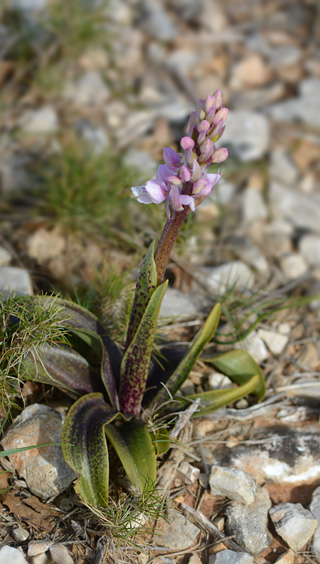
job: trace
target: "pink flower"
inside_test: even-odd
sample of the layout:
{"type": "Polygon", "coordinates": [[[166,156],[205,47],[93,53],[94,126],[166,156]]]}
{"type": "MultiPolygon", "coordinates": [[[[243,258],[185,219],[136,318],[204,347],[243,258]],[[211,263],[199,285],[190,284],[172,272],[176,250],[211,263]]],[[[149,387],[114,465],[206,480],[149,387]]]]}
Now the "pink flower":
{"type": "Polygon", "coordinates": [[[222,106],[222,93],[218,91],[211,96],[207,96],[206,100],[198,100],[196,111],[191,114],[188,125],[188,135],[181,139],[180,144],[183,152],[179,153],[168,147],[164,148],[163,153],[164,164],[160,165],[157,171],[155,179],[148,181],[145,185],[132,188],[133,195],[142,203],[164,203],[169,218],[173,212],[180,212],[189,206],[189,211],[193,211],[205,198],[209,196],[222,176],[218,174],[206,174],[205,168],[212,163],[218,164],[225,161],[229,155],[225,147],[216,148],[215,144],[221,137],[225,128],[225,124],[228,114],[228,109],[222,106]]]}

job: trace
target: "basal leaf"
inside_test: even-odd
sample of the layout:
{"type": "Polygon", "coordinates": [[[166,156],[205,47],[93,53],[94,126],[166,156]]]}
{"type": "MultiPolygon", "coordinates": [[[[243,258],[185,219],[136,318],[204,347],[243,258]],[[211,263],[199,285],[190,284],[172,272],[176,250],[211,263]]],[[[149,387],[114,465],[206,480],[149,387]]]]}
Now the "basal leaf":
{"type": "Polygon", "coordinates": [[[167,282],[163,282],[154,292],[150,299],[139,326],[123,358],[121,365],[121,372],[120,391],[119,396],[121,409],[124,413],[139,414],[142,399],[145,389],[156,328],[158,316],[162,300],[167,286],[167,282]]]}
{"type": "Polygon", "coordinates": [[[221,312],[221,307],[218,302],[212,310],[207,319],[202,329],[193,341],[189,350],[169,379],[165,383],[165,387],[162,388],[155,397],[151,405],[160,405],[164,403],[168,400],[170,393],[173,397],[185,381],[206,344],[208,343],[214,334],[218,326],[221,312]]]}
{"type": "Polygon", "coordinates": [[[255,375],[259,375],[259,381],[253,393],[257,396],[260,402],[265,396],[266,388],[265,380],[261,369],[251,356],[246,350],[236,349],[215,357],[216,358],[205,359],[206,362],[210,362],[218,371],[228,376],[233,381],[240,385],[245,383],[255,375]]]}
{"type": "Polygon", "coordinates": [[[37,349],[37,356],[28,355],[23,361],[21,367],[21,375],[26,378],[51,385],[63,388],[78,395],[87,394],[93,392],[103,391],[103,387],[100,379],[99,370],[90,365],[88,361],[76,351],[62,343],[60,346],[55,345],[51,346],[42,346],[37,349]]]}
{"type": "Polygon", "coordinates": [[[68,413],[63,427],[62,438],[62,447],[65,460],[75,472],[79,473],[79,479],[76,485],[75,489],[83,501],[97,507],[106,507],[108,502],[109,461],[105,430],[105,426],[117,416],[117,412],[105,403],[102,394],[87,394],[73,404],[68,413]]]}
{"type": "MultiPolygon", "coordinates": [[[[198,398],[200,398],[201,401],[197,410],[192,417],[195,418],[208,414],[221,408],[251,393],[254,393],[260,381],[260,376],[257,374],[248,379],[244,384],[234,388],[218,390],[214,390],[188,396],[185,398],[176,398],[179,405],[184,405],[185,407],[198,398]]],[[[175,408],[177,408],[177,403],[175,403],[175,408]]]]}
{"type": "Polygon", "coordinates": [[[156,478],[156,457],[155,452],[150,435],[144,423],[139,420],[133,419],[127,422],[122,422],[106,425],[105,430],[106,435],[116,452],[120,460],[131,483],[138,489],[142,491],[152,483],[154,483],[156,478]]]}
{"type": "MultiPolygon", "coordinates": [[[[80,339],[80,341],[90,347],[97,357],[97,362],[100,366],[100,377],[107,392],[110,403],[114,409],[119,410],[119,403],[114,375],[111,364],[111,361],[106,347],[101,337],[96,333],[90,330],[76,329],[72,329],[72,334],[80,339]]],[[[78,344],[77,350],[85,355],[82,346],[78,344]]],[[[74,344],[74,339],[70,338],[71,344],[74,344]]]]}
{"type": "Polygon", "coordinates": [[[154,259],[155,245],[155,241],[153,241],[149,247],[142,264],[137,278],[135,294],[132,309],[128,330],[125,349],[127,349],[135,335],[150,299],[157,285],[157,273],[154,259]]]}

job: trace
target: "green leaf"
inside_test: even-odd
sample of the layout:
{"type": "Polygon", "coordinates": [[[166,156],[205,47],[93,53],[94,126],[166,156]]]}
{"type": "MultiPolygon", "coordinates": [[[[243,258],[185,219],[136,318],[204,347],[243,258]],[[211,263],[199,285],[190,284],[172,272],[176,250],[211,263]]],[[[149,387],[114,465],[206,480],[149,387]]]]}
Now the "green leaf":
{"type": "Polygon", "coordinates": [[[176,401],[182,405],[186,406],[200,397],[201,401],[197,410],[192,417],[195,418],[208,414],[221,408],[251,393],[254,393],[260,381],[260,376],[257,374],[250,378],[247,382],[242,385],[235,388],[216,390],[201,393],[188,396],[184,399],[180,398],[176,401]]]}
{"type": "MultiPolygon", "coordinates": [[[[100,376],[108,395],[109,401],[114,409],[119,410],[119,403],[115,380],[111,364],[111,361],[107,349],[104,344],[102,338],[96,333],[90,330],[78,329],[72,329],[72,333],[93,350],[99,360],[100,366],[100,376]]],[[[82,347],[80,345],[79,351],[80,353],[82,347]]],[[[71,343],[74,341],[71,337],[71,343]]]]}
{"type": "Polygon", "coordinates": [[[110,402],[116,410],[119,406],[116,385],[107,349],[103,342],[105,332],[97,317],[86,309],[70,301],[50,296],[41,296],[42,304],[47,305],[53,302],[62,308],[61,317],[66,328],[70,329],[70,344],[74,346],[75,350],[64,354],[64,358],[60,359],[56,351],[46,350],[42,357],[44,369],[38,368],[41,373],[42,382],[54,384],[51,379],[49,382],[44,373],[47,369],[49,377],[51,376],[70,390],[82,393],[88,393],[96,391],[102,391],[100,384],[100,377],[108,394],[110,402]],[[91,359],[85,359],[82,346],[77,348],[77,337],[93,350],[99,360],[100,366],[100,374],[91,359]],[[88,380],[92,380],[94,372],[96,374],[94,383],[88,386],[88,380]],[[80,354],[84,359],[79,358],[80,354]]]}
{"type": "Polygon", "coordinates": [[[162,427],[154,431],[150,431],[150,435],[157,455],[159,456],[166,453],[170,449],[171,445],[170,436],[168,431],[166,427],[162,427]]]}
{"type": "Polygon", "coordinates": [[[241,385],[247,382],[255,375],[259,375],[259,380],[253,393],[258,397],[258,401],[260,401],[264,398],[266,390],[265,380],[261,369],[248,352],[242,349],[236,349],[210,359],[203,359],[207,362],[210,362],[218,371],[228,376],[233,381],[240,385],[241,385]]]}
{"type": "Polygon", "coordinates": [[[73,404],[68,413],[63,427],[62,438],[62,447],[65,460],[76,473],[80,474],[75,489],[85,503],[98,507],[106,507],[108,502],[109,462],[108,451],[105,433],[105,426],[117,417],[117,413],[105,403],[102,394],[88,394],[73,404]]]}
{"type": "Polygon", "coordinates": [[[102,391],[102,387],[100,383],[99,371],[94,369],[85,358],[76,351],[61,343],[60,347],[56,345],[50,346],[41,346],[37,348],[37,357],[29,355],[22,361],[21,368],[21,376],[40,382],[59,387],[79,395],[85,394],[97,391],[102,391]]]}
{"type": "Polygon", "coordinates": [[[206,344],[211,340],[218,326],[221,312],[221,307],[219,303],[217,303],[209,315],[202,329],[193,341],[189,350],[176,369],[165,383],[165,387],[161,389],[152,401],[151,406],[156,405],[160,405],[168,401],[169,395],[174,396],[185,381],[206,344]]]}
{"type": "Polygon", "coordinates": [[[154,483],[156,478],[156,457],[155,452],[150,435],[144,423],[139,420],[133,419],[127,422],[120,422],[117,424],[110,424],[105,427],[105,432],[108,439],[111,443],[117,454],[131,483],[138,489],[142,491],[152,483],[154,483]]]}
{"type": "Polygon", "coordinates": [[[157,273],[154,259],[155,245],[155,241],[153,241],[149,247],[142,264],[139,273],[136,284],[136,288],[128,330],[125,349],[127,349],[135,335],[150,299],[157,285],[157,273]]]}
{"type": "Polygon", "coordinates": [[[149,369],[150,360],[154,339],[159,311],[163,297],[167,287],[168,282],[166,281],[157,288],[151,297],[140,323],[139,327],[124,356],[121,365],[121,372],[120,391],[119,396],[121,409],[124,413],[139,414],[141,405],[142,398],[144,393],[149,369]]]}

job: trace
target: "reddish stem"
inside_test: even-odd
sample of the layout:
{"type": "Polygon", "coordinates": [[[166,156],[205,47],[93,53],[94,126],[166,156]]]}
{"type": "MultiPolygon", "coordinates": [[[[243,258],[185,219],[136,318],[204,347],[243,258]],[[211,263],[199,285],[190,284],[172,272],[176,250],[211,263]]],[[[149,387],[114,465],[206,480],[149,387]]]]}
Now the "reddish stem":
{"type": "Polygon", "coordinates": [[[188,207],[185,207],[183,211],[179,212],[173,212],[171,217],[168,218],[161,235],[155,252],[155,261],[157,273],[157,285],[161,284],[164,278],[166,269],[171,252],[181,227],[189,211],[188,207]]]}

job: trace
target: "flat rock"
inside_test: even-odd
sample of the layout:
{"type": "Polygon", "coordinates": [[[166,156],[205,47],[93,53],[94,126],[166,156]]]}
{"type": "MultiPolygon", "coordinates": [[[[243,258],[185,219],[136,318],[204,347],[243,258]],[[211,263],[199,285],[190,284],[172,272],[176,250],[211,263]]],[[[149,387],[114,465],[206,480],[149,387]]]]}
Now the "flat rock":
{"type": "Polygon", "coordinates": [[[294,184],[298,179],[298,171],[292,160],[290,158],[286,151],[282,148],[272,151],[271,155],[269,172],[271,177],[272,178],[286,184],[294,184]]]}
{"type": "Polygon", "coordinates": [[[314,491],[312,496],[312,500],[310,506],[310,511],[315,517],[318,521],[318,525],[315,531],[312,541],[312,551],[316,557],[320,559],[320,487],[317,487],[314,491]]]}
{"type": "Polygon", "coordinates": [[[238,261],[232,261],[216,267],[203,267],[200,272],[196,275],[200,282],[204,283],[212,292],[222,295],[227,289],[232,289],[245,291],[247,289],[252,289],[255,282],[254,276],[251,270],[244,262],[238,261]]]}
{"type": "Polygon", "coordinates": [[[22,114],[19,124],[21,129],[26,133],[39,134],[47,134],[55,132],[59,129],[59,123],[58,116],[55,110],[52,106],[43,106],[42,108],[34,110],[28,110],[22,114]]]}
{"type": "Polygon", "coordinates": [[[27,560],[26,560],[21,552],[15,548],[10,546],[3,546],[0,550],[0,564],[28,564],[27,560]]]}
{"type": "Polygon", "coordinates": [[[259,329],[258,334],[263,340],[266,344],[271,353],[277,355],[282,353],[287,344],[289,340],[288,335],[284,335],[271,330],[259,329]]]}
{"type": "Polygon", "coordinates": [[[259,365],[266,360],[270,355],[267,349],[263,340],[259,335],[257,331],[252,331],[246,339],[235,344],[234,347],[236,349],[245,349],[253,358],[259,365]]]}
{"type": "Polygon", "coordinates": [[[64,94],[66,99],[73,103],[76,106],[82,107],[89,106],[99,106],[105,103],[110,96],[109,89],[103,80],[100,73],[95,70],[90,70],[83,74],[76,80],[67,84],[64,94]]]}
{"type": "Polygon", "coordinates": [[[0,246],[0,267],[7,266],[9,265],[12,259],[12,256],[4,247],[0,246]]]}
{"type": "Polygon", "coordinates": [[[272,213],[274,217],[284,219],[288,221],[297,228],[311,230],[316,233],[320,233],[320,224],[319,220],[320,214],[320,198],[315,195],[301,193],[280,183],[272,182],[269,189],[269,199],[272,213]]]}
{"type": "Polygon", "coordinates": [[[234,468],[223,467],[212,465],[209,481],[212,496],[219,495],[227,497],[233,501],[241,503],[245,505],[249,505],[254,502],[257,484],[254,478],[250,474],[234,468]]]}
{"type": "Polygon", "coordinates": [[[266,259],[257,246],[253,244],[249,238],[242,236],[238,236],[232,235],[227,239],[227,243],[230,247],[231,251],[235,252],[242,261],[254,268],[261,274],[263,275],[269,272],[269,267],[268,263],[266,259]]]}
{"type": "Polygon", "coordinates": [[[162,302],[159,317],[166,318],[174,320],[182,320],[191,319],[196,317],[198,313],[197,307],[192,298],[190,294],[184,294],[178,290],[172,288],[168,288],[165,294],[162,302]]]}
{"type": "Polygon", "coordinates": [[[235,552],[231,550],[227,549],[209,557],[209,564],[254,564],[254,558],[247,553],[243,552],[235,552]]]}
{"type": "Polygon", "coordinates": [[[265,219],[268,215],[268,211],[263,199],[261,192],[253,188],[249,187],[244,191],[242,198],[242,217],[245,224],[251,223],[255,221],[265,219]]]}
{"type": "Polygon", "coordinates": [[[310,540],[318,526],[318,522],[314,515],[299,503],[282,503],[270,509],[269,513],[276,530],[277,534],[283,538],[290,548],[296,551],[301,550],[307,543],[310,540]]]}
{"type": "Polygon", "coordinates": [[[239,444],[232,448],[216,450],[214,454],[214,464],[238,468],[251,474],[261,486],[264,482],[279,484],[292,488],[311,483],[320,479],[320,441],[319,424],[308,431],[299,431],[283,425],[258,429],[252,433],[251,438],[254,443],[253,445],[239,444]]]}
{"type": "Polygon", "coordinates": [[[280,262],[281,268],[286,279],[293,280],[299,277],[304,275],[308,270],[308,266],[304,258],[299,254],[295,253],[291,253],[281,257],[280,262]]]}
{"type": "Polygon", "coordinates": [[[259,554],[267,548],[270,542],[267,530],[268,511],[272,505],[267,490],[258,487],[256,494],[255,501],[251,504],[246,506],[237,502],[233,502],[227,506],[225,513],[226,517],[225,533],[234,537],[239,545],[254,556],[259,554]]]}
{"type": "Polygon", "coordinates": [[[229,145],[231,156],[235,156],[241,161],[246,162],[258,159],[264,156],[269,149],[270,137],[270,132],[268,119],[259,113],[246,110],[235,110],[230,113],[228,120],[226,129],[223,136],[223,143],[229,145]]]}
{"type": "Polygon", "coordinates": [[[0,292],[6,296],[13,294],[20,295],[20,296],[33,294],[33,290],[31,278],[29,272],[25,269],[17,267],[9,266],[0,267],[0,292]]]}
{"type": "Polygon", "coordinates": [[[166,521],[165,519],[160,519],[153,539],[154,544],[169,548],[170,549],[176,551],[184,550],[193,545],[200,532],[199,528],[189,521],[180,513],[174,509],[169,509],[166,521]]]}
{"type": "MultiPolygon", "coordinates": [[[[10,462],[17,471],[20,477],[24,478],[31,492],[43,499],[47,499],[60,493],[69,486],[76,476],[72,469],[66,464],[63,458],[61,446],[55,445],[17,453],[10,456],[10,462]]],[[[62,423],[62,416],[56,411],[45,405],[34,404],[27,407],[14,421],[14,426],[11,426],[5,434],[1,442],[2,446],[6,450],[47,443],[61,443],[62,423]]]]}
{"type": "Polygon", "coordinates": [[[320,266],[320,235],[304,235],[299,242],[299,251],[309,266],[320,266]]]}

